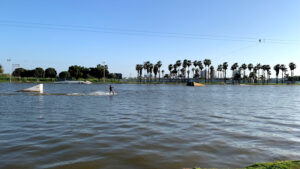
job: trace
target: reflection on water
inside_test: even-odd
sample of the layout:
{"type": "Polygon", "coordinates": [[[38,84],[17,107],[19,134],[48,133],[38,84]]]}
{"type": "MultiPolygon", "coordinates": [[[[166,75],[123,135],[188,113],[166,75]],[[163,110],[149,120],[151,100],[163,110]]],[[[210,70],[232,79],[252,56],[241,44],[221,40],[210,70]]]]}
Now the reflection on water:
{"type": "Polygon", "coordinates": [[[83,95],[95,92],[108,93],[108,85],[82,85],[44,84],[44,93],[82,93],[82,96],[17,94],[13,92],[31,86],[31,84],[9,84],[1,83],[0,91],[0,168],[115,168],[152,168],[178,168],[199,166],[204,167],[211,167],[228,168],[243,167],[255,162],[277,160],[300,159],[300,86],[219,86],[189,87],[178,85],[127,85],[123,84],[115,85],[118,95],[114,96],[98,95],[83,95]]]}

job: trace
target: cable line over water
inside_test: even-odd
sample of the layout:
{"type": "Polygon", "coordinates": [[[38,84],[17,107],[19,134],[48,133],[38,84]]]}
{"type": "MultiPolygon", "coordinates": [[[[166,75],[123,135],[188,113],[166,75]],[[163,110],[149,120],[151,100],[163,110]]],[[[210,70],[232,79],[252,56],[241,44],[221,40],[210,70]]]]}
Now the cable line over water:
{"type": "Polygon", "coordinates": [[[249,42],[256,43],[280,44],[293,45],[298,44],[299,41],[295,40],[279,39],[267,38],[245,37],[232,36],[220,35],[208,35],[189,33],[179,33],[171,32],[151,31],[146,30],[126,29],[115,28],[103,27],[87,26],[77,25],[55,24],[44,23],[30,22],[8,21],[0,20],[0,27],[8,27],[25,28],[40,29],[51,30],[74,31],[84,32],[99,33],[118,34],[122,35],[141,36],[153,37],[168,38],[180,38],[185,39],[206,40],[229,41],[249,42]]]}

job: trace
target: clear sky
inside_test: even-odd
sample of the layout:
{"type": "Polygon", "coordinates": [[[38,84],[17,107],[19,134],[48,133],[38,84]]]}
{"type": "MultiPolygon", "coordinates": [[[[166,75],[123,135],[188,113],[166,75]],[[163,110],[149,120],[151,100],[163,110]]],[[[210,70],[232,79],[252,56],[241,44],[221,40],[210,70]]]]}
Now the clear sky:
{"type": "Polygon", "coordinates": [[[108,64],[110,72],[121,72],[125,76],[136,76],[135,65],[149,60],[154,63],[161,59],[163,67],[167,73],[167,66],[179,59],[202,60],[211,59],[214,66],[227,61],[230,65],[235,62],[242,63],[257,63],[274,65],[278,63],[287,64],[292,61],[297,64],[296,74],[300,75],[300,0],[294,0],[105,0],[7,0],[0,0],[0,61],[6,73],[10,71],[10,66],[7,61],[8,57],[12,59],[12,63],[19,63],[23,68],[32,69],[39,66],[44,68],[53,67],[60,71],[67,70],[68,66],[77,64],[88,67],[94,66],[104,61],[108,64]],[[261,44],[258,39],[262,39],[261,44]]]}

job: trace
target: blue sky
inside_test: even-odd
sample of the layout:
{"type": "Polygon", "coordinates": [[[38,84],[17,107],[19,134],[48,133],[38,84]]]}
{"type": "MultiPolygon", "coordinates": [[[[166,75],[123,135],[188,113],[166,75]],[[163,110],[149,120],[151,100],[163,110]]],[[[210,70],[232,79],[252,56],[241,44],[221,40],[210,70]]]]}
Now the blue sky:
{"type": "Polygon", "coordinates": [[[235,62],[242,63],[257,63],[274,65],[278,63],[287,64],[292,61],[296,63],[298,67],[295,73],[300,75],[300,0],[294,0],[115,0],[111,1],[91,0],[87,1],[76,0],[3,0],[0,3],[0,61],[6,73],[10,71],[10,66],[7,62],[7,58],[11,58],[13,63],[17,63],[25,68],[32,69],[39,66],[44,68],[53,67],[60,71],[67,70],[68,66],[77,64],[88,67],[94,66],[105,61],[109,66],[110,72],[121,72],[126,76],[136,76],[135,65],[149,60],[154,63],[161,59],[163,67],[167,73],[167,66],[179,59],[202,60],[211,59],[214,66],[227,61],[230,65],[235,62]],[[258,43],[258,39],[262,39],[262,43],[258,43]]]}

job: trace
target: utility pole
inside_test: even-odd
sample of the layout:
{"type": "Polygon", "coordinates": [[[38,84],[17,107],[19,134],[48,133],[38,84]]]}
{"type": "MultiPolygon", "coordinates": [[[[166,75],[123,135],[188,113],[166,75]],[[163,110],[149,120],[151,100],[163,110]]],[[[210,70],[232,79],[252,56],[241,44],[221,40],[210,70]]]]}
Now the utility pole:
{"type": "Polygon", "coordinates": [[[104,78],[104,80],[103,78],[105,84],[105,62],[101,62],[103,63],[104,72],[103,70],[104,78]]]}
{"type": "MultiPolygon", "coordinates": [[[[10,84],[11,82],[11,76],[12,72],[10,70],[10,84]]],[[[11,59],[7,59],[7,62],[11,62],[11,59]]],[[[12,70],[12,65],[11,68],[12,70]]]]}

